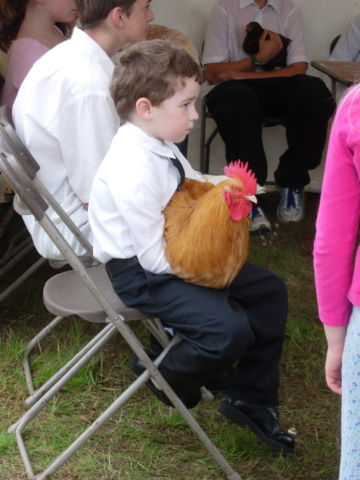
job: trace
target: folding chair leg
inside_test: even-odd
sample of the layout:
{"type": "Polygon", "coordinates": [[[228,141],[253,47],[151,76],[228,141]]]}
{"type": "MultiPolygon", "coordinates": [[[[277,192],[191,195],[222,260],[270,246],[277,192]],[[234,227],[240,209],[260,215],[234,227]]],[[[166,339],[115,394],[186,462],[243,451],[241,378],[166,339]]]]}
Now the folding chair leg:
{"type": "MultiPolygon", "coordinates": [[[[111,325],[107,325],[80,351],[65,365],[58,371],[46,382],[37,390],[35,391],[26,399],[25,404],[28,406],[32,406],[54,385],[76,364],[79,360],[91,350],[94,345],[101,340],[104,335],[106,335],[109,330],[111,330],[111,325]]],[[[57,317],[53,321],[51,326],[49,325],[36,337],[30,342],[32,344],[32,348],[27,351],[27,358],[34,345],[46,335],[46,330],[50,328],[49,334],[53,327],[65,317],[57,317]],[[42,333],[44,333],[42,337],[38,338],[42,333]],[[58,319],[58,322],[54,322],[58,319]]],[[[24,364],[25,368],[25,373],[27,369],[29,371],[25,374],[31,376],[27,361],[27,365],[24,364]]]]}
{"type": "Polygon", "coordinates": [[[97,341],[88,352],[79,359],[59,380],[59,381],[52,386],[16,423],[9,427],[8,433],[11,433],[19,428],[19,426],[24,424],[24,428],[47,404],[62,388],[66,384],[108,343],[117,332],[117,330],[113,324],[109,324],[103,331],[100,340],[97,341]]]}
{"type": "Polygon", "coordinates": [[[24,364],[25,375],[28,391],[31,396],[35,392],[34,388],[33,383],[29,361],[29,356],[31,352],[40,342],[44,338],[52,332],[53,328],[61,322],[65,317],[59,317],[59,316],[55,318],[42,330],[29,342],[25,349],[24,360],[24,364]]]}
{"type": "Polygon", "coordinates": [[[46,258],[41,258],[38,260],[28,269],[19,277],[6,289],[0,294],[0,303],[4,300],[14,291],[24,282],[36,271],[46,262],[46,258]]]}
{"type": "MultiPolygon", "coordinates": [[[[147,327],[150,331],[164,348],[169,344],[169,337],[166,332],[160,319],[155,318],[154,320],[156,325],[156,327],[151,320],[143,320],[143,322],[147,327]]],[[[208,390],[204,387],[200,388],[203,401],[214,401],[214,395],[208,390]]]]}
{"type": "Polygon", "coordinates": [[[205,173],[209,173],[210,152],[210,150],[211,144],[214,139],[215,138],[219,131],[218,127],[215,127],[214,131],[211,134],[207,140],[204,147],[205,153],[205,165],[204,169],[205,173]]]}
{"type": "Polygon", "coordinates": [[[173,339],[153,364],[150,359],[142,349],[142,355],[139,350],[141,348],[135,336],[134,337],[137,344],[134,349],[135,353],[142,358],[144,362],[151,371],[151,375],[148,369],[129,386],[98,419],[89,427],[43,472],[38,476],[34,476],[30,461],[22,437],[22,432],[26,426],[46,404],[49,398],[53,396],[49,391],[20,421],[17,425],[16,432],[16,437],[20,453],[24,463],[29,479],[45,480],[58,471],[60,467],[70,459],[73,454],[77,452],[88,439],[92,437],[97,430],[136,393],[145,382],[149,380],[150,376],[154,377],[179,412],[189,425],[192,431],[197,434],[200,440],[213,458],[223,470],[229,480],[241,480],[240,475],[235,472],[198,424],[194,418],[165,380],[161,375],[157,368],[163,358],[171,347],[181,339],[177,336],[173,339]]]}

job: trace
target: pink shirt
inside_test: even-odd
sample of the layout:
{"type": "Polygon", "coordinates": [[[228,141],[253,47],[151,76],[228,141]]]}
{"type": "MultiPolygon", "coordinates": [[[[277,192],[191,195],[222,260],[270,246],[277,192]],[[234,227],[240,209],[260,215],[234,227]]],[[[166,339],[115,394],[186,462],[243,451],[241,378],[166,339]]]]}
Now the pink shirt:
{"type": "Polygon", "coordinates": [[[22,38],[14,41],[8,51],[8,66],[1,104],[12,107],[19,89],[24,79],[35,62],[47,52],[50,50],[47,47],[35,39],[29,38],[22,38]]]}
{"type": "Polygon", "coordinates": [[[328,150],[320,203],[316,227],[317,231],[314,248],[314,261],[316,286],[320,319],[325,324],[331,326],[343,326],[348,323],[353,305],[360,306],[360,254],[356,244],[359,225],[360,211],[360,87],[354,87],[349,90],[339,106],[333,123],[328,150]],[[354,262],[355,250],[356,257],[354,262]]]}

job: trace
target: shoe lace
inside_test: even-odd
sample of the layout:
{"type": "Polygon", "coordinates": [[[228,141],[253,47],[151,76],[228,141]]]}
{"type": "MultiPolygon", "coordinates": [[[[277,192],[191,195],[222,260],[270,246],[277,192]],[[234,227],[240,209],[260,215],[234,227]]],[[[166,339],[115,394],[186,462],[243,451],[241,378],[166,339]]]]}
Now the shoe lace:
{"type": "Polygon", "coordinates": [[[257,217],[262,217],[264,216],[263,212],[261,208],[254,205],[253,205],[251,213],[251,218],[253,219],[257,217]]]}
{"type": "Polygon", "coordinates": [[[301,191],[297,189],[287,189],[285,188],[281,190],[281,202],[287,209],[298,208],[296,209],[301,208],[302,204],[301,195],[301,191]]]}

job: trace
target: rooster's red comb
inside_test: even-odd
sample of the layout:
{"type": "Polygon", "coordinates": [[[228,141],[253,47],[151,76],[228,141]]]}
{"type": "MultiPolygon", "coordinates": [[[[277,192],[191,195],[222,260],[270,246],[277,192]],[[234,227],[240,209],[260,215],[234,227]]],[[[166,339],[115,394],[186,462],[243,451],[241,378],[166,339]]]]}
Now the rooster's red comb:
{"type": "Polygon", "coordinates": [[[252,180],[256,182],[255,174],[248,168],[248,163],[242,163],[239,159],[238,161],[234,161],[230,162],[229,166],[225,166],[224,168],[224,172],[226,176],[233,178],[239,178],[243,180],[247,179],[252,180]]]}

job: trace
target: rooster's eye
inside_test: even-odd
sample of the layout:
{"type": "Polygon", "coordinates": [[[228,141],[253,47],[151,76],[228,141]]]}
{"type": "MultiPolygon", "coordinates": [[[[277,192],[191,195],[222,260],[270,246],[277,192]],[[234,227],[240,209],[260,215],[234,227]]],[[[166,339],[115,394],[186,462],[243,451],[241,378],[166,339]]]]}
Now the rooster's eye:
{"type": "Polygon", "coordinates": [[[238,191],[238,188],[237,187],[233,187],[233,191],[238,191]]]}

